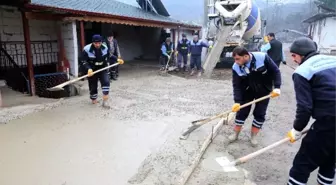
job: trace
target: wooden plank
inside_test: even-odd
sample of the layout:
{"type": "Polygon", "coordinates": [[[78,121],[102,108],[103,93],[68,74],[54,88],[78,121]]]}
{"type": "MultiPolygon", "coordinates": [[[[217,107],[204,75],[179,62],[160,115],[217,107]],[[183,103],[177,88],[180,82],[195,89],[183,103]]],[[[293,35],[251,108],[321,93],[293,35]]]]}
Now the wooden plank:
{"type": "Polygon", "coordinates": [[[61,20],[65,17],[67,16],[63,15],[51,14],[43,13],[29,12],[25,12],[25,15],[27,19],[42,20],[55,20],[53,21],[61,20]]]}
{"type": "Polygon", "coordinates": [[[205,141],[204,141],[200,150],[193,162],[188,170],[182,173],[182,177],[179,182],[178,184],[181,185],[185,185],[188,181],[191,175],[197,166],[198,166],[199,162],[204,154],[206,150],[212,141],[217,135],[219,131],[223,126],[225,124],[227,124],[233,121],[235,115],[234,113],[230,113],[226,118],[222,118],[216,125],[213,130],[207,137],[205,141]]]}
{"type": "Polygon", "coordinates": [[[84,22],[82,21],[80,21],[80,45],[81,49],[83,49],[85,45],[85,37],[84,22]]]}
{"type": "Polygon", "coordinates": [[[22,16],[23,30],[24,34],[24,38],[26,57],[27,65],[29,77],[30,92],[32,96],[35,96],[35,84],[33,66],[32,56],[31,47],[31,42],[30,37],[29,24],[28,20],[24,11],[21,11],[22,16]]]}

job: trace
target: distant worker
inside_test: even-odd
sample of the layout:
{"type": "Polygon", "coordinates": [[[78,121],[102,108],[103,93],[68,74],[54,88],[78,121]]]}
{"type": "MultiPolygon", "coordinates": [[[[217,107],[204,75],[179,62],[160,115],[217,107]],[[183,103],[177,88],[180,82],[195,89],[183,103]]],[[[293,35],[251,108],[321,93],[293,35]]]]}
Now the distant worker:
{"type": "Polygon", "coordinates": [[[162,44],[161,49],[161,58],[160,56],[161,66],[162,66],[160,70],[163,71],[163,70],[167,70],[166,67],[167,63],[171,60],[172,54],[174,51],[174,47],[170,37],[167,37],[164,43],[162,44]]]}
{"type": "Polygon", "coordinates": [[[279,68],[281,62],[284,64],[286,64],[285,57],[282,44],[281,42],[275,39],[275,35],[274,33],[270,33],[267,35],[267,39],[265,39],[263,40],[267,43],[266,44],[262,46],[261,50],[262,52],[266,52],[269,56],[275,63],[279,68]]]}
{"type": "Polygon", "coordinates": [[[182,34],[182,39],[178,42],[177,46],[178,62],[178,68],[179,70],[182,69],[182,59],[183,61],[183,69],[186,73],[187,72],[188,54],[189,49],[190,45],[190,41],[187,39],[186,34],[182,34]]]}
{"type": "MultiPolygon", "coordinates": [[[[93,35],[92,39],[92,43],[85,46],[83,50],[81,59],[82,65],[86,68],[88,76],[89,76],[88,81],[90,94],[90,98],[93,104],[99,103],[97,102],[98,95],[98,79],[100,80],[103,96],[103,101],[102,105],[106,108],[111,108],[108,104],[108,96],[110,88],[110,82],[108,74],[108,70],[104,70],[98,73],[94,74],[92,73],[95,71],[105,67],[108,65],[108,61],[109,55],[107,46],[102,44],[103,38],[99,35],[93,35]]],[[[118,59],[118,64],[123,64],[123,59],[118,59]]]]}
{"type": "Polygon", "coordinates": [[[292,168],[290,170],[288,184],[293,185],[299,185],[306,184],[311,172],[318,168],[317,182],[321,185],[329,185],[333,184],[335,172],[335,139],[336,86],[336,56],[319,55],[316,51],[315,42],[305,36],[294,41],[290,48],[291,56],[295,63],[299,64],[293,75],[293,79],[296,97],[296,115],[292,130],[287,133],[293,143],[302,136],[301,132],[308,124],[311,118],[316,119],[303,139],[299,150],[294,159],[292,168]]]}
{"type": "Polygon", "coordinates": [[[198,35],[194,35],[193,37],[193,41],[191,41],[190,46],[189,52],[191,56],[190,59],[190,67],[191,71],[190,75],[192,75],[196,72],[195,67],[196,65],[198,72],[198,76],[201,76],[202,72],[202,66],[201,59],[202,49],[203,47],[210,48],[208,47],[213,48],[206,43],[200,40],[199,41],[198,35]]]}
{"type": "MultiPolygon", "coordinates": [[[[106,43],[105,43],[108,48],[109,52],[109,64],[112,64],[110,65],[117,63],[117,60],[121,58],[120,52],[117,40],[114,37],[114,36],[113,32],[109,32],[107,38],[106,43]]],[[[119,76],[119,66],[115,66],[115,67],[110,68],[110,78],[113,80],[117,80],[117,79],[119,76]]]]}
{"type": "MultiPolygon", "coordinates": [[[[243,126],[250,112],[251,106],[249,106],[240,110],[240,105],[250,102],[254,100],[270,94],[272,97],[276,97],[280,95],[281,77],[280,71],[276,65],[267,54],[260,52],[248,52],[246,48],[240,47],[236,47],[233,51],[233,57],[235,62],[232,68],[232,79],[234,100],[235,104],[231,107],[233,112],[237,112],[235,122],[234,133],[228,137],[231,142],[236,141],[243,126]],[[274,83],[274,89],[272,88],[274,83]]],[[[257,134],[264,124],[267,109],[269,102],[269,98],[260,102],[256,103],[253,113],[254,118],[251,130],[251,142],[252,146],[257,146],[258,143],[256,139],[257,134]]]]}

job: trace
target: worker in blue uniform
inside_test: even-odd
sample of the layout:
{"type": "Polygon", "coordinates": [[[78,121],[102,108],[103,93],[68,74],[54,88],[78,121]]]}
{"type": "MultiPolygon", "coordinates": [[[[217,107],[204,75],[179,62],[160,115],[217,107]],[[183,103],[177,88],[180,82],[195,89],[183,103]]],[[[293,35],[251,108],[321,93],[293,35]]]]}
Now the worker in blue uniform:
{"type": "Polygon", "coordinates": [[[198,35],[194,35],[193,37],[193,41],[190,42],[189,52],[191,56],[190,57],[190,67],[191,71],[190,75],[193,75],[196,71],[194,68],[196,67],[198,71],[198,76],[201,76],[202,70],[202,66],[201,59],[202,49],[203,47],[210,48],[212,48],[208,44],[200,40],[199,39],[198,35]]]}
{"type": "Polygon", "coordinates": [[[301,185],[306,184],[311,172],[318,168],[317,182],[321,185],[332,185],[335,173],[335,139],[336,86],[336,57],[318,54],[316,51],[316,45],[310,38],[302,37],[294,41],[290,48],[291,55],[294,61],[300,65],[296,69],[292,77],[293,79],[297,103],[295,120],[292,129],[287,134],[291,142],[294,142],[302,136],[301,132],[308,124],[311,117],[316,119],[303,139],[299,150],[294,159],[292,168],[289,173],[288,185],[301,185]]]}
{"type": "Polygon", "coordinates": [[[178,64],[178,68],[179,70],[182,69],[182,59],[183,61],[183,69],[186,73],[187,71],[188,53],[190,45],[190,41],[187,39],[186,34],[182,34],[182,39],[178,42],[177,46],[178,64]]]}
{"type": "MultiPolygon", "coordinates": [[[[98,92],[98,80],[100,81],[103,95],[103,104],[102,102],[103,107],[107,108],[111,107],[108,104],[108,98],[110,87],[110,82],[108,72],[108,70],[104,70],[95,74],[92,73],[97,70],[98,70],[107,66],[109,61],[108,62],[109,57],[108,48],[107,46],[102,44],[103,38],[99,35],[93,35],[92,39],[92,43],[85,46],[82,53],[81,58],[82,65],[84,66],[87,71],[88,77],[88,81],[90,94],[90,98],[93,104],[97,104],[98,92]]],[[[119,64],[123,64],[123,60],[118,59],[119,64]]]]}
{"type": "MultiPolygon", "coordinates": [[[[260,52],[248,52],[246,48],[240,47],[236,47],[233,51],[233,57],[235,62],[232,68],[232,77],[234,100],[235,104],[231,107],[233,112],[237,112],[235,122],[234,133],[228,137],[231,142],[237,140],[242,127],[250,112],[251,106],[245,108],[240,110],[240,105],[271,94],[272,97],[276,97],[280,95],[281,75],[277,66],[267,54],[260,52]]],[[[258,142],[256,139],[257,134],[264,124],[267,108],[269,103],[269,99],[267,99],[256,103],[253,113],[254,118],[251,130],[251,142],[252,146],[257,146],[258,142]]]]}

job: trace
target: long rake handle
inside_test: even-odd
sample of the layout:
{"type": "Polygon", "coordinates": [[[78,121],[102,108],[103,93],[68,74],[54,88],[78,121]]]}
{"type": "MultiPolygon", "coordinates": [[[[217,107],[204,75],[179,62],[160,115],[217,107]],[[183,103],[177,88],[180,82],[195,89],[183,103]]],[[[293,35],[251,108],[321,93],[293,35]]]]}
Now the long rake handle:
{"type": "MultiPolygon", "coordinates": [[[[271,150],[272,149],[289,141],[290,141],[290,138],[288,137],[285,138],[272,144],[257,151],[242,157],[237,159],[233,162],[234,165],[238,165],[244,163],[253,158],[262,154],[267,151],[271,150]]],[[[306,134],[307,133],[309,129],[302,131],[302,135],[306,134]]]]}
{"type": "MultiPolygon", "coordinates": [[[[115,66],[119,65],[119,63],[116,63],[108,66],[95,71],[94,70],[92,74],[96,74],[97,73],[105,70],[115,66]]],[[[88,75],[87,73],[86,75],[76,78],[67,82],[69,84],[70,84],[85,78],[89,76],[88,75]]]]}
{"type": "MultiPolygon", "coordinates": [[[[193,122],[194,124],[198,122],[200,122],[201,125],[211,121],[218,118],[222,117],[232,112],[231,110],[229,111],[227,111],[206,119],[203,119],[196,121],[193,122]]],[[[265,96],[254,100],[248,103],[241,105],[240,108],[244,108],[253,104],[269,98],[271,97],[271,93],[270,95],[265,96]]]]}

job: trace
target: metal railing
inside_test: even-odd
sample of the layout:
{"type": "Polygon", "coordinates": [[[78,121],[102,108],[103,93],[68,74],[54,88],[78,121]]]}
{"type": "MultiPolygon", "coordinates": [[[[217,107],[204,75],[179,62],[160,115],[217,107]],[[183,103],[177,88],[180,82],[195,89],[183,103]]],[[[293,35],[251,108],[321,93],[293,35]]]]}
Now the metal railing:
{"type": "MultiPolygon", "coordinates": [[[[58,61],[58,48],[57,41],[32,41],[31,44],[32,59],[34,66],[41,66],[51,64],[56,64],[58,61]]],[[[11,41],[9,42],[2,42],[0,43],[0,47],[7,51],[7,52],[16,63],[18,66],[23,67],[27,66],[26,58],[25,45],[24,41],[11,41]]]]}
{"type": "Polygon", "coordinates": [[[4,79],[6,82],[7,86],[11,87],[14,90],[22,92],[28,92],[29,86],[29,84],[25,70],[27,69],[18,66],[8,53],[7,53],[5,49],[0,47],[0,79],[4,79]]]}

